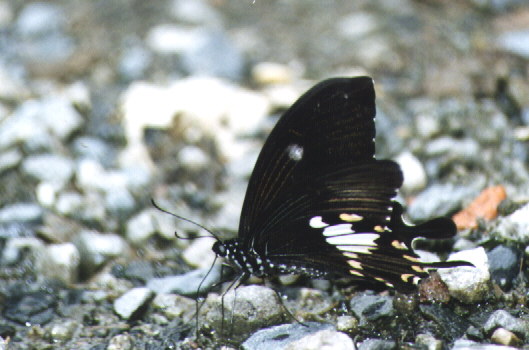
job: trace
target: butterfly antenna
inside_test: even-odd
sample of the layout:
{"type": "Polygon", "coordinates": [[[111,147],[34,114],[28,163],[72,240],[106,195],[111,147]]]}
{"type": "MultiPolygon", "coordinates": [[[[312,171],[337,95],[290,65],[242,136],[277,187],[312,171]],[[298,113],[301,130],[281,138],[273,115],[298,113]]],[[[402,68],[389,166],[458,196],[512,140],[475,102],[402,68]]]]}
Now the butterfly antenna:
{"type": "MultiPolygon", "coordinates": [[[[162,208],[151,198],[151,202],[154,207],[162,212],[170,215],[178,219],[192,224],[204,230],[210,234],[218,241],[220,241],[220,240],[212,231],[200,224],[194,221],[168,211],[162,208]]],[[[179,236],[175,231],[175,236],[182,239],[189,239],[179,236]]],[[[208,237],[210,236],[199,236],[195,238],[201,238],[208,237]]]]}

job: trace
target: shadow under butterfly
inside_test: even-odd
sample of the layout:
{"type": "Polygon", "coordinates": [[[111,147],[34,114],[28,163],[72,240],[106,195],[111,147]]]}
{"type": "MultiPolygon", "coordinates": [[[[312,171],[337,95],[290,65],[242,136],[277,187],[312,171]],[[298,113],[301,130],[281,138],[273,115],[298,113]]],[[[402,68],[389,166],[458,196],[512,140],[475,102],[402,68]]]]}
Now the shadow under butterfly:
{"type": "Polygon", "coordinates": [[[317,84],[296,101],[279,120],[268,137],[259,155],[249,182],[242,209],[237,239],[222,241],[217,239],[212,248],[215,253],[226,260],[239,274],[238,284],[250,276],[269,277],[284,274],[298,274],[313,278],[335,279],[348,278],[355,282],[386,286],[405,292],[413,291],[421,279],[428,276],[427,269],[474,265],[464,261],[456,261],[431,263],[421,262],[412,248],[412,241],[419,236],[429,239],[445,239],[456,235],[456,227],[450,218],[436,218],[417,226],[407,226],[402,219],[402,206],[393,200],[402,184],[403,176],[398,164],[392,160],[375,160],[375,93],[372,79],[367,77],[329,79],[317,84]]]}

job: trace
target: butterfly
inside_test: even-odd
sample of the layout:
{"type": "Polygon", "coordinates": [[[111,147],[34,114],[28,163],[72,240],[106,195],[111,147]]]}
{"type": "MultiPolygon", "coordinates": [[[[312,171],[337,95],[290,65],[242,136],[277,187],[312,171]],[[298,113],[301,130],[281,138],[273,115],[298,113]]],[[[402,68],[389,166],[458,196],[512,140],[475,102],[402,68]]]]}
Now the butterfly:
{"type": "Polygon", "coordinates": [[[392,160],[375,160],[375,93],[373,81],[369,76],[348,78],[333,78],[317,84],[300,97],[280,118],[268,137],[259,155],[249,182],[242,209],[237,238],[223,241],[217,239],[212,248],[216,255],[223,258],[239,272],[239,282],[250,276],[267,277],[283,274],[296,274],[332,280],[346,277],[353,281],[380,284],[403,291],[412,291],[421,279],[428,276],[427,269],[472,265],[463,261],[429,263],[421,262],[412,248],[412,241],[418,237],[433,239],[449,238],[456,234],[456,227],[451,219],[437,218],[416,226],[409,226],[402,221],[403,207],[393,199],[404,180],[398,164],[392,160]]]}

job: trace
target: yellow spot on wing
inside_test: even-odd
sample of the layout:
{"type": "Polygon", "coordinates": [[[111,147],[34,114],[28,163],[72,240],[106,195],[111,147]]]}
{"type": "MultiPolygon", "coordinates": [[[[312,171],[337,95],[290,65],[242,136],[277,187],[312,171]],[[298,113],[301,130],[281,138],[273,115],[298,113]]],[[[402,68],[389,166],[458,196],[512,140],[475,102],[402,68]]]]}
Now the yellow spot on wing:
{"type": "Polygon", "coordinates": [[[402,250],[406,250],[407,248],[407,246],[403,243],[397,240],[393,240],[391,243],[392,246],[397,249],[402,250]]]}
{"type": "Polygon", "coordinates": [[[421,266],[413,265],[412,268],[413,270],[418,272],[420,273],[424,273],[425,271],[421,266]]]}
{"type": "Polygon", "coordinates": [[[415,257],[408,255],[403,255],[404,258],[412,262],[420,262],[418,261],[420,260],[415,257]]]}
{"type": "Polygon", "coordinates": [[[375,231],[378,232],[384,232],[384,228],[381,226],[380,225],[376,225],[374,228],[375,231]]]}
{"type": "Polygon", "coordinates": [[[402,273],[401,278],[404,282],[409,282],[409,279],[415,276],[412,274],[403,274],[402,273]]]}
{"type": "Polygon", "coordinates": [[[340,220],[348,222],[357,222],[363,220],[363,217],[359,215],[355,214],[351,214],[343,213],[339,215],[340,220]]]}
{"type": "Polygon", "coordinates": [[[363,269],[362,268],[361,264],[358,261],[354,260],[348,260],[348,264],[353,268],[359,270],[363,269]]]}
{"type": "Polygon", "coordinates": [[[351,275],[355,275],[360,277],[364,277],[365,276],[361,273],[355,270],[349,270],[349,271],[351,275]]]}

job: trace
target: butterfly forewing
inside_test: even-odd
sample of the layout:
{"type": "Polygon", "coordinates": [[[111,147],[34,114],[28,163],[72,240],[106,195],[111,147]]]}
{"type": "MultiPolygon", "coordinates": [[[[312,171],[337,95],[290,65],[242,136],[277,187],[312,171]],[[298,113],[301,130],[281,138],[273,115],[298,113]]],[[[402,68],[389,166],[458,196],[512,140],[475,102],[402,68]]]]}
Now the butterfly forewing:
{"type": "Polygon", "coordinates": [[[301,189],[314,187],[318,191],[316,179],[330,171],[338,171],[356,163],[373,159],[375,130],[374,124],[375,108],[374,100],[375,96],[372,79],[368,77],[338,78],[325,81],[317,85],[299,99],[280,119],[270,134],[259,156],[250,179],[241,215],[239,230],[239,239],[248,246],[255,237],[254,231],[259,229],[269,217],[264,214],[293,192],[294,187],[301,189]]]}

